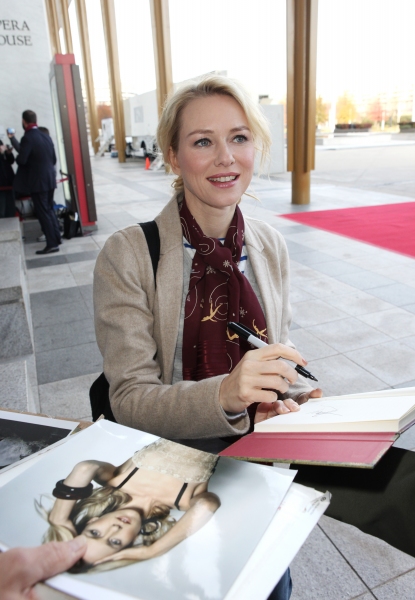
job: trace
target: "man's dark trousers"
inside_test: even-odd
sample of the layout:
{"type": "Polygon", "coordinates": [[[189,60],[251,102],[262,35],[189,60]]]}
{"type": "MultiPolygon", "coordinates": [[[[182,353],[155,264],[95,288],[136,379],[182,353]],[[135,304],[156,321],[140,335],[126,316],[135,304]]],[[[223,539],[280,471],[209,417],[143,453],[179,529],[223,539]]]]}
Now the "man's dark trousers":
{"type": "Polygon", "coordinates": [[[58,247],[61,241],[61,236],[56,215],[54,211],[53,202],[54,189],[46,191],[38,192],[32,192],[31,197],[33,202],[36,215],[40,223],[43,232],[46,238],[46,246],[52,248],[58,247]]]}

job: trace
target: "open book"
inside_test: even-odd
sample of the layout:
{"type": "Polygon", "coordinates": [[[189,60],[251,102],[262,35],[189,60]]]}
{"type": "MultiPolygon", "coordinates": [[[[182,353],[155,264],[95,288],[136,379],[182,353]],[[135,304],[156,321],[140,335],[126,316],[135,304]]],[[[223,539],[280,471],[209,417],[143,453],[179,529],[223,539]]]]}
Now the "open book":
{"type": "Polygon", "coordinates": [[[315,399],[301,406],[300,411],[274,417],[256,425],[253,433],[244,437],[221,453],[220,455],[254,461],[285,462],[299,464],[334,465],[352,467],[373,468],[394,442],[399,434],[415,422],[415,388],[404,388],[400,389],[315,399]]]}
{"type": "Polygon", "coordinates": [[[135,430],[103,420],[67,439],[63,444],[33,459],[33,466],[18,464],[15,468],[17,476],[11,479],[13,469],[0,476],[0,548],[39,545],[52,526],[86,535],[88,544],[84,562],[75,571],[49,579],[49,585],[79,598],[162,600],[174,598],[195,598],[202,600],[265,600],[329,504],[329,495],[292,483],[295,472],[220,458],[135,430]],[[85,486],[85,474],[90,471],[91,483],[85,486]],[[84,481],[76,482],[77,471],[84,481]],[[68,478],[68,490],[62,483],[68,478]]]}
{"type": "Polygon", "coordinates": [[[302,406],[300,411],[274,417],[255,425],[254,432],[384,432],[399,433],[415,421],[415,388],[403,388],[403,389],[312,399],[302,406]]]}

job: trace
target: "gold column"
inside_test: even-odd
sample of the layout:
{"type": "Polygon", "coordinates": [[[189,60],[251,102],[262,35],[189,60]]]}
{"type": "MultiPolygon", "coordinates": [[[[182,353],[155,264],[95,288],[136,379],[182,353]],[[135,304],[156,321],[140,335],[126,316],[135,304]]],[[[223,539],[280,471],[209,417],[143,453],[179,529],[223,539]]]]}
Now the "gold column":
{"type": "Polygon", "coordinates": [[[87,98],[88,118],[92,145],[96,154],[99,148],[99,141],[97,141],[99,134],[99,128],[95,95],[91,57],[89,35],[86,8],[85,0],[76,0],[77,21],[80,39],[85,83],[87,98]]]}
{"type": "Polygon", "coordinates": [[[101,5],[106,47],[112,106],[116,147],[118,151],[118,158],[119,162],[125,162],[125,125],[120,74],[116,27],[114,0],[101,0],[101,5]]]}
{"type": "Polygon", "coordinates": [[[61,48],[59,34],[59,25],[56,7],[55,0],[46,0],[46,8],[50,38],[51,47],[53,55],[61,53],[61,48]]]}
{"type": "Polygon", "coordinates": [[[287,170],[292,172],[292,204],[310,204],[310,171],[315,168],[315,143],[316,83],[317,22],[318,0],[287,0],[287,170]]]}
{"type": "Polygon", "coordinates": [[[62,18],[64,37],[66,49],[66,53],[73,54],[73,48],[71,31],[68,10],[68,0],[60,0],[60,3],[62,18]]]}
{"type": "Polygon", "coordinates": [[[157,89],[158,113],[160,117],[166,99],[173,87],[170,33],[169,13],[168,0],[150,0],[151,13],[153,36],[153,44],[155,60],[156,79],[157,89]]]}

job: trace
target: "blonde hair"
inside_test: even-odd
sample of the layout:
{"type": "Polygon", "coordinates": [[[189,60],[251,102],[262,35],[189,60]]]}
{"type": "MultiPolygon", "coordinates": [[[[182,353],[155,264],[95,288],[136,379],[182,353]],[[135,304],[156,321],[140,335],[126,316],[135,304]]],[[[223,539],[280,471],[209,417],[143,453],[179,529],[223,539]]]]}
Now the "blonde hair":
{"type": "MultiPolygon", "coordinates": [[[[100,517],[123,507],[131,500],[131,496],[127,493],[109,486],[94,489],[89,497],[76,502],[69,517],[75,529],[77,535],[81,534],[90,520],[95,517],[100,517]]],[[[149,546],[159,539],[176,524],[176,520],[170,516],[169,506],[153,506],[148,518],[143,520],[141,531],[132,545],[137,546],[143,545],[149,546]]],[[[35,500],[35,508],[39,515],[50,524],[42,539],[42,543],[53,541],[68,541],[76,537],[66,526],[56,525],[50,522],[50,514],[52,509],[47,509],[42,502],[43,495],[39,502],[35,500]]],[[[105,563],[96,566],[84,564],[76,565],[71,572],[106,570],[116,568],[136,561],[111,561],[111,563],[105,563]]]]}
{"type": "MultiPolygon", "coordinates": [[[[108,513],[116,510],[128,503],[131,499],[130,495],[120,490],[108,486],[94,489],[91,495],[87,498],[77,501],[73,507],[69,519],[72,523],[78,535],[83,531],[89,520],[95,517],[100,517],[108,513]]],[[[52,541],[68,541],[74,537],[70,530],[65,527],[51,523],[49,518],[51,511],[45,508],[41,498],[40,502],[35,501],[35,507],[37,511],[50,525],[43,537],[42,543],[46,543],[52,541]]]]}
{"type": "MultiPolygon", "coordinates": [[[[181,124],[181,116],[186,106],[195,99],[218,95],[231,97],[240,105],[245,114],[254,139],[255,147],[261,154],[260,166],[263,168],[265,161],[269,156],[271,144],[271,136],[268,123],[258,104],[257,105],[241,84],[229,78],[217,75],[211,75],[203,78],[199,81],[189,83],[180,88],[167,100],[158,125],[157,134],[157,143],[164,160],[170,171],[169,154],[170,149],[177,154],[181,124]]],[[[177,176],[172,185],[175,190],[183,191],[183,177],[177,176]]]]}

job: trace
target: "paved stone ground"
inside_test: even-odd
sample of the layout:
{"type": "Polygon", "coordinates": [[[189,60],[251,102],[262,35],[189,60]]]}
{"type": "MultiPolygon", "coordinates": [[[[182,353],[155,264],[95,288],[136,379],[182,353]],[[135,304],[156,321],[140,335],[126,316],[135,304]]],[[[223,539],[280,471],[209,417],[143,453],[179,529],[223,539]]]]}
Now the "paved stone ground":
{"type": "MultiPolygon", "coordinates": [[[[279,216],[292,211],[385,204],[414,200],[415,187],[414,172],[415,144],[409,146],[328,150],[324,148],[317,152],[317,171],[313,172],[312,203],[308,208],[290,205],[290,176],[284,175],[269,179],[255,179],[252,186],[260,201],[244,200],[242,206],[245,213],[268,222],[285,236],[291,255],[293,322],[291,337],[309,361],[311,371],[317,375],[326,395],[415,385],[415,259],[287,221],[279,216]]],[[[25,245],[34,329],[39,401],[41,411],[55,416],[89,418],[88,388],[102,369],[102,360],[96,345],[93,325],[92,276],[96,257],[106,240],[114,231],[133,223],[153,219],[171,197],[170,177],[161,172],[144,171],[142,161],[120,165],[113,159],[105,158],[92,160],[99,230],[93,236],[65,241],[57,255],[36,258],[35,251],[44,246],[34,241],[39,233],[34,225],[28,226],[25,245]]],[[[292,567],[294,585],[293,600],[411,599],[415,597],[415,559],[351,527],[323,517],[294,561],[292,567]]],[[[415,448],[415,431],[409,431],[400,440],[404,447],[415,448]]]]}

